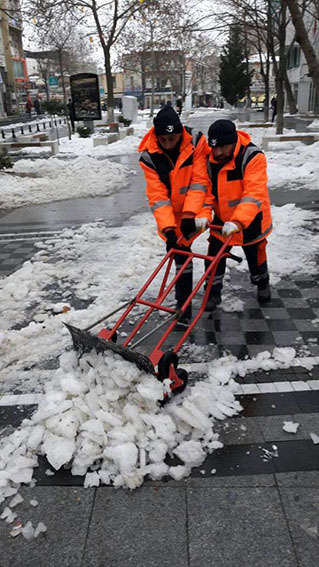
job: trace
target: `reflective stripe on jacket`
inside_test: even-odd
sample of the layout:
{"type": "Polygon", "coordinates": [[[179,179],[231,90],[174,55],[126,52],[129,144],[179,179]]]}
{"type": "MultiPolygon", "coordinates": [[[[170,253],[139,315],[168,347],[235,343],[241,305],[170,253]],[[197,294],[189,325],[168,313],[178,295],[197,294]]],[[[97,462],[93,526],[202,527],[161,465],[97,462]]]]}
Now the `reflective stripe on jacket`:
{"type": "Polygon", "coordinates": [[[148,132],[140,144],[138,150],[143,153],[140,158],[140,164],[144,172],[146,181],[146,192],[149,204],[156,220],[160,235],[166,227],[175,227],[179,236],[180,232],[179,228],[183,212],[191,213],[195,216],[211,219],[212,203],[211,188],[207,168],[207,145],[203,133],[192,134],[184,126],[179,155],[175,165],[160,147],[153,128],[148,132]]]}
{"type": "MultiPolygon", "coordinates": [[[[223,166],[214,160],[212,150],[209,155],[208,170],[212,184],[213,204],[215,215],[213,223],[223,225],[227,220],[239,223],[243,230],[233,236],[232,245],[243,245],[252,244],[265,238],[272,232],[272,224],[269,195],[267,185],[266,158],[262,151],[250,141],[250,137],[246,132],[238,131],[238,138],[232,160],[223,166]]],[[[221,240],[221,233],[217,231],[211,232],[221,240]]]]}

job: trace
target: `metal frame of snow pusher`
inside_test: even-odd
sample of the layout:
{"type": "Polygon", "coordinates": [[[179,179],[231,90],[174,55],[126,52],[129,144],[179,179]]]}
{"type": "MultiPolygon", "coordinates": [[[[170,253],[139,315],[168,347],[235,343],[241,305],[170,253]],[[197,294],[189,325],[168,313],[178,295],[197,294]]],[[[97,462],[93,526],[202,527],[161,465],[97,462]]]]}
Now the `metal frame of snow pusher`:
{"type": "MultiPolygon", "coordinates": [[[[187,372],[183,369],[178,369],[178,358],[177,353],[193,329],[204,312],[208,300],[216,270],[221,259],[229,257],[241,263],[242,259],[226,251],[233,236],[229,236],[225,240],[220,250],[216,256],[209,256],[173,247],[165,256],[138,293],[129,303],[124,305],[125,310],[112,329],[103,328],[98,334],[99,338],[105,339],[116,342],[117,338],[117,331],[136,305],[143,305],[149,308],[139,321],[121,346],[132,351],[135,347],[165,324],[170,323],[148,357],[154,367],[158,366],[157,376],[162,382],[166,377],[171,380],[170,388],[172,392],[179,393],[185,388],[187,381],[187,372]],[[194,258],[208,260],[210,264],[194,287],[192,292],[179,310],[163,305],[164,301],[188,266],[194,258]],[[197,293],[203,285],[207,280],[207,285],[199,311],[189,323],[174,348],[166,352],[161,349],[167,338],[174,329],[197,293]],[[140,330],[154,310],[163,311],[171,315],[140,339],[133,343],[133,339],[140,330]],[[144,300],[142,296],[159,273],[167,264],[158,295],[154,301],[144,300]],[[167,282],[174,259],[176,254],[185,256],[185,262],[167,286],[167,282]]],[[[221,229],[218,225],[208,225],[208,228],[221,229]]],[[[184,239],[180,237],[178,244],[184,239]]]]}

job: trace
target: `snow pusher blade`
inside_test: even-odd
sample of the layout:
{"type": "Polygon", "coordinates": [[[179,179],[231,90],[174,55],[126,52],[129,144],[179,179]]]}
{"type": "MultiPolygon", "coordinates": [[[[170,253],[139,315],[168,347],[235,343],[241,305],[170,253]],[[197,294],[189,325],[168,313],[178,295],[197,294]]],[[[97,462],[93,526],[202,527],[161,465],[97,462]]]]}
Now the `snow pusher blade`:
{"type": "Polygon", "coordinates": [[[139,370],[155,375],[156,374],[152,363],[148,357],[140,353],[116,344],[112,341],[106,340],[93,335],[87,331],[78,328],[68,324],[64,323],[70,332],[75,350],[81,355],[95,349],[97,353],[108,351],[112,351],[113,353],[118,354],[124,359],[135,364],[139,370]]]}

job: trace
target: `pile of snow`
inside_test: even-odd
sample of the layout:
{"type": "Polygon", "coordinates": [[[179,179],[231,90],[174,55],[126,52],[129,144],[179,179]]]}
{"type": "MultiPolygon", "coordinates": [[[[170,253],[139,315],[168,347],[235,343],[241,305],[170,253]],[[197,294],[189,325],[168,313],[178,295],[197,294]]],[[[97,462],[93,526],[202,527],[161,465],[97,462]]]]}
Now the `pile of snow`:
{"type": "MultiPolygon", "coordinates": [[[[138,370],[136,366],[113,354],[92,352],[78,359],[74,351],[61,355],[60,367],[46,387],[45,393],[37,411],[11,435],[2,439],[0,443],[0,502],[12,494],[19,484],[31,484],[34,468],[38,463],[37,455],[44,455],[55,470],[67,465],[73,475],[86,475],[84,486],[96,486],[100,483],[135,488],[142,483],[146,475],[157,480],[168,474],[176,479],[189,475],[192,467],[201,465],[207,454],[222,446],[213,428],[215,419],[224,419],[237,413],[241,408],[234,395],[238,387],[230,375],[229,369],[218,376],[211,373],[208,379],[186,389],[185,395],[174,398],[162,409],[159,403],[163,398],[163,384],[154,377],[138,370]],[[172,467],[165,463],[166,454],[179,457],[181,464],[172,467]]],[[[231,365],[237,365],[235,358],[231,365]]]]}
{"type": "MultiPolygon", "coordinates": [[[[306,273],[317,273],[318,269],[316,256],[319,248],[319,233],[313,231],[313,227],[317,222],[317,215],[315,212],[298,208],[295,204],[289,204],[279,207],[273,205],[271,208],[274,229],[268,239],[267,253],[269,270],[272,283],[276,283],[282,276],[291,276],[295,274],[306,273]],[[293,241],[293,261],[291,261],[291,244],[293,241]]],[[[228,263],[231,268],[241,271],[247,271],[247,264],[245,260],[242,264],[228,263]]],[[[237,246],[234,250],[235,254],[244,258],[243,250],[237,246]]]]}
{"type": "Polygon", "coordinates": [[[319,131],[319,120],[317,119],[313,121],[308,125],[307,124],[307,129],[309,129],[311,131],[319,131]]]}
{"type": "Polygon", "coordinates": [[[44,455],[55,470],[67,465],[72,475],[85,475],[84,487],[109,484],[133,489],[141,485],[146,476],[156,480],[168,475],[175,479],[180,479],[190,474],[192,468],[201,466],[207,455],[223,446],[213,428],[215,421],[231,417],[242,409],[235,397],[237,385],[233,378],[261,369],[266,370],[289,367],[295,355],[294,349],[276,348],[272,355],[268,352],[261,353],[253,359],[241,361],[232,356],[226,356],[209,364],[207,378],[187,387],[183,395],[174,397],[161,409],[159,402],[163,397],[163,384],[153,376],[142,372],[134,365],[113,354],[91,352],[78,359],[75,352],[66,352],[60,358],[60,366],[52,380],[47,384],[43,398],[31,419],[24,420],[20,428],[0,441],[0,502],[17,493],[20,485],[32,483],[33,470],[38,464],[38,455],[44,455]],[[180,464],[170,466],[166,461],[167,455],[179,457],[180,464]]]}
{"type": "Polygon", "coordinates": [[[69,198],[90,197],[96,195],[107,195],[124,186],[127,181],[128,169],[121,165],[108,160],[101,160],[88,156],[82,156],[72,160],[62,160],[55,157],[35,161],[23,159],[15,163],[13,171],[7,172],[0,172],[0,208],[7,209],[32,203],[35,204],[55,201],[69,198]]]}
{"type": "Polygon", "coordinates": [[[62,138],[60,143],[59,152],[63,154],[72,155],[90,156],[94,157],[101,156],[117,156],[137,153],[137,148],[140,141],[140,137],[135,136],[128,136],[123,139],[108,145],[93,146],[93,141],[94,137],[103,137],[105,134],[97,132],[92,138],[82,138],[75,136],[70,140],[67,138],[62,138]]]}

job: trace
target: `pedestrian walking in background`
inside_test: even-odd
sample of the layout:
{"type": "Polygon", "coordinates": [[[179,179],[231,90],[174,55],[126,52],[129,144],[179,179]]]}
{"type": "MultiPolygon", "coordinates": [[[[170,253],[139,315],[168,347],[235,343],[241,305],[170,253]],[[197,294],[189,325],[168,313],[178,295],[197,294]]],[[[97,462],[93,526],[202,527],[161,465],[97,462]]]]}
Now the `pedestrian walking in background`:
{"type": "Polygon", "coordinates": [[[272,113],[272,122],[274,122],[274,120],[277,114],[277,101],[276,97],[273,97],[271,100],[271,107],[273,112],[272,113]]]}
{"type": "Polygon", "coordinates": [[[38,117],[41,113],[42,115],[42,107],[40,98],[38,94],[37,94],[33,104],[38,117]]]}
{"type": "MultiPolygon", "coordinates": [[[[192,240],[196,234],[204,229],[211,218],[212,200],[210,189],[210,183],[207,171],[207,144],[204,136],[201,132],[193,133],[191,129],[184,127],[172,106],[165,106],[154,119],[154,127],[150,129],[140,144],[138,150],[143,153],[140,158],[140,164],[144,172],[146,183],[146,191],[149,203],[157,224],[159,236],[166,241],[166,249],[176,248],[178,239],[182,234],[184,238],[181,248],[189,251],[192,240]]],[[[176,284],[175,293],[177,310],[181,307],[188,297],[192,290],[192,264],[189,265],[176,284]]],[[[185,261],[185,256],[176,254],[175,261],[177,273],[185,261]]],[[[184,315],[186,319],[191,317],[191,305],[184,315]]]]}
{"type": "Polygon", "coordinates": [[[177,112],[179,116],[181,115],[182,111],[182,106],[183,108],[182,102],[182,98],[180,98],[182,97],[178,98],[176,102],[177,112]]]}
{"type": "MultiPolygon", "coordinates": [[[[208,143],[210,150],[208,165],[208,169],[212,185],[212,189],[214,217],[214,225],[220,225],[222,230],[211,230],[209,241],[208,254],[212,256],[216,255],[222,246],[226,236],[233,235],[232,245],[242,246],[247,260],[250,273],[251,282],[257,286],[257,298],[261,301],[268,301],[271,297],[266,251],[267,242],[266,237],[272,232],[272,224],[269,195],[267,185],[266,159],[264,153],[252,143],[249,135],[241,130],[236,131],[235,123],[229,120],[218,120],[210,126],[208,133],[208,143]]],[[[213,311],[221,301],[221,293],[226,265],[226,258],[219,262],[205,311],[213,311]]]]}
{"type": "Polygon", "coordinates": [[[68,114],[71,124],[72,129],[72,133],[76,132],[75,131],[75,116],[74,105],[71,98],[69,98],[67,106],[68,108],[68,114]]]}
{"type": "Polygon", "coordinates": [[[25,107],[26,112],[31,118],[31,113],[33,105],[32,102],[31,97],[28,93],[25,107]]]}

